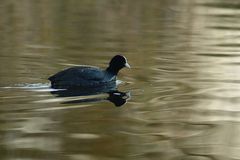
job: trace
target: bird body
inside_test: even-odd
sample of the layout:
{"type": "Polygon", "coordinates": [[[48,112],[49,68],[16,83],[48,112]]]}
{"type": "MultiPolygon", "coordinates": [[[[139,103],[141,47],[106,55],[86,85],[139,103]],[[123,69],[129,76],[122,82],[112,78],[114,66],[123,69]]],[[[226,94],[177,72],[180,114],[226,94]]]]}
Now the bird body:
{"type": "Polygon", "coordinates": [[[125,57],[120,55],[115,55],[117,56],[113,57],[109,64],[109,67],[105,70],[103,70],[97,67],[91,66],[78,66],[69,68],[59,72],[52,76],[48,78],[51,82],[51,88],[62,89],[77,87],[82,88],[103,87],[102,86],[116,85],[116,77],[120,69],[126,66],[126,67],[130,67],[125,57]]]}

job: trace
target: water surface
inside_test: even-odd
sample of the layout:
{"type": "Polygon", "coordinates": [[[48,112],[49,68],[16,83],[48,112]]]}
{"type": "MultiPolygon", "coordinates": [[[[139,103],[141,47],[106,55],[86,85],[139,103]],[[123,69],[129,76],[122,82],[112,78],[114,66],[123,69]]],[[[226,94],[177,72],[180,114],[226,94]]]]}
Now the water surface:
{"type": "Polygon", "coordinates": [[[24,1],[0,1],[0,9],[1,17],[0,24],[0,159],[5,160],[25,159],[29,160],[48,159],[78,160],[121,159],[133,160],[162,159],[166,160],[191,159],[202,160],[215,159],[219,160],[234,159],[240,159],[240,111],[239,107],[240,89],[240,39],[240,2],[233,0],[189,0],[117,1],[104,0],[100,1],[79,1],[75,0],[65,1],[59,1],[55,0],[38,2],[26,0],[24,1]],[[107,99],[110,94],[70,97],[59,97],[52,94],[47,77],[67,67],[83,64],[98,66],[105,69],[111,57],[120,52],[127,57],[132,69],[125,69],[121,71],[118,78],[122,81],[118,88],[119,92],[130,93],[130,97],[124,105],[117,107],[107,99]]]}

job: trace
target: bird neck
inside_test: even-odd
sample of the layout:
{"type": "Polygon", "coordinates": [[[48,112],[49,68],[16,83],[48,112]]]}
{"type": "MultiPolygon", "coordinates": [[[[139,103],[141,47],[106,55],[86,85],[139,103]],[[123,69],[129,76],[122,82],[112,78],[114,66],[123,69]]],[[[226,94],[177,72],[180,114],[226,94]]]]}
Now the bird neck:
{"type": "Polygon", "coordinates": [[[120,69],[109,66],[106,70],[107,72],[116,76],[118,74],[119,70],[120,69]]]}

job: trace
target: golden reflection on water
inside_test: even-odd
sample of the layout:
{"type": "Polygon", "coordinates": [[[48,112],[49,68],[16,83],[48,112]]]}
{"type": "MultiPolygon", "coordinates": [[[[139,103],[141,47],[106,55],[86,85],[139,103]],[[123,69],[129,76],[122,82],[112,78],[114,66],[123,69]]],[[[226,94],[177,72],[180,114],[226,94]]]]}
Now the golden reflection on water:
{"type": "MultiPolygon", "coordinates": [[[[150,2],[144,1],[48,1],[37,2],[27,1],[0,1],[0,12],[3,16],[0,20],[0,87],[0,160],[21,159],[69,159],[73,160],[84,159],[88,160],[101,159],[192,159],[240,159],[239,118],[239,112],[240,78],[238,72],[240,68],[239,42],[239,3],[235,1],[212,0],[154,1],[150,2]],[[47,77],[56,72],[66,67],[82,64],[94,65],[105,68],[109,59],[116,53],[124,54],[133,68],[129,70],[122,70],[118,78],[125,82],[118,89],[123,92],[131,91],[131,99],[121,107],[116,107],[108,101],[105,94],[93,96],[95,98],[101,97],[101,101],[96,101],[92,103],[61,103],[73,98],[54,97],[48,88],[47,77]]],[[[86,97],[74,97],[81,100],[86,97]]]]}

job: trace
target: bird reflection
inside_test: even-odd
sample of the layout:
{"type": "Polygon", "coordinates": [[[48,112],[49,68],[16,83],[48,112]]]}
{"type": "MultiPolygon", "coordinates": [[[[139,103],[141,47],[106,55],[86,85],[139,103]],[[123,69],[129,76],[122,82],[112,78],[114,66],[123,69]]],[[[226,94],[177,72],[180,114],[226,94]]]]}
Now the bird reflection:
{"type": "Polygon", "coordinates": [[[123,92],[116,90],[118,89],[112,90],[101,90],[93,89],[95,90],[83,89],[68,89],[64,90],[58,90],[50,92],[58,97],[70,97],[81,96],[85,96],[80,98],[82,99],[71,100],[63,102],[63,104],[74,104],[92,102],[98,102],[107,101],[111,102],[117,107],[123,106],[131,97],[130,92],[123,92]],[[99,97],[97,96],[93,98],[92,99],[91,95],[100,95],[104,93],[105,93],[108,95],[104,97],[100,96],[99,97]]]}

